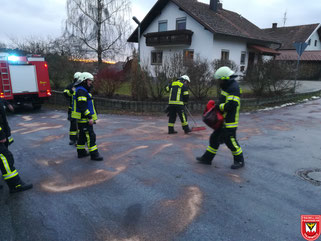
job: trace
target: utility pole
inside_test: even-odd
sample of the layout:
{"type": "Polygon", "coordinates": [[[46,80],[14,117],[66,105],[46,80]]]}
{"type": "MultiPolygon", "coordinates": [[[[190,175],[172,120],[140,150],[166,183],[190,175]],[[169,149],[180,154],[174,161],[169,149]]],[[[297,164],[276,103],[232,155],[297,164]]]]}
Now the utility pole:
{"type": "Polygon", "coordinates": [[[140,37],[141,33],[140,35],[141,27],[141,23],[134,15],[132,18],[136,23],[138,26],[138,65],[140,65],[140,37]]]}

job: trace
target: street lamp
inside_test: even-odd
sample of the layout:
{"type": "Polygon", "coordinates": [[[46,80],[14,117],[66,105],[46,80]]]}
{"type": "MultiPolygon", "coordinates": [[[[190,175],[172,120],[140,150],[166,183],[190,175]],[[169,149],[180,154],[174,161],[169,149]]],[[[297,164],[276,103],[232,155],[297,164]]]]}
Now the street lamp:
{"type": "Polygon", "coordinates": [[[136,23],[138,26],[138,63],[140,66],[140,33],[141,23],[134,15],[132,18],[136,23]]]}

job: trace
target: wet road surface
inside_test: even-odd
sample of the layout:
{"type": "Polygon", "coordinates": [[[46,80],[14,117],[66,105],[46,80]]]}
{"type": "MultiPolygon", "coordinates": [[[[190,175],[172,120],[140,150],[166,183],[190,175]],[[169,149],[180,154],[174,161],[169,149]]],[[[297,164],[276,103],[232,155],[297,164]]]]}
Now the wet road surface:
{"type": "MultiPolygon", "coordinates": [[[[16,167],[22,178],[33,183],[35,187],[29,191],[10,195],[6,186],[0,189],[0,240],[35,241],[73,240],[78,241],[86,240],[137,241],[149,240],[156,241],[166,240],[189,241],[243,241],[257,240],[268,241],[303,240],[300,231],[300,215],[305,214],[321,215],[321,186],[318,180],[320,172],[312,172],[321,168],[321,99],[275,110],[241,114],[238,135],[239,142],[243,149],[246,162],[245,168],[231,171],[232,155],[225,145],[221,146],[212,166],[204,166],[196,163],[195,156],[201,155],[207,147],[210,130],[202,131],[184,135],[178,122],[175,126],[179,133],[175,135],[167,135],[167,119],[163,117],[100,115],[100,119],[95,126],[98,147],[105,160],[101,162],[94,162],[87,158],[77,159],[76,148],[68,145],[68,124],[65,111],[43,110],[39,112],[26,111],[9,116],[9,121],[15,141],[10,148],[16,160],[16,167]],[[315,182],[309,182],[298,175],[306,170],[311,170],[310,177],[314,177],[315,182]]],[[[200,117],[196,117],[201,126],[200,117]]],[[[5,185],[1,179],[0,184],[5,185]]]]}

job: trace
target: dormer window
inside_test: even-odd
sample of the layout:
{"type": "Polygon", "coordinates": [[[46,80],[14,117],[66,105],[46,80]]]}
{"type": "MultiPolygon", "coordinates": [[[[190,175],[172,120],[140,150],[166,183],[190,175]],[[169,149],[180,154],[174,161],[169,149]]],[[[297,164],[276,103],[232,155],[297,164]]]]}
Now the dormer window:
{"type": "Polygon", "coordinates": [[[162,32],[167,31],[167,20],[161,20],[163,21],[159,21],[158,26],[158,32],[162,32]]]}
{"type": "Polygon", "coordinates": [[[185,30],[186,28],[186,17],[182,18],[177,18],[176,21],[176,30],[185,30]]]}

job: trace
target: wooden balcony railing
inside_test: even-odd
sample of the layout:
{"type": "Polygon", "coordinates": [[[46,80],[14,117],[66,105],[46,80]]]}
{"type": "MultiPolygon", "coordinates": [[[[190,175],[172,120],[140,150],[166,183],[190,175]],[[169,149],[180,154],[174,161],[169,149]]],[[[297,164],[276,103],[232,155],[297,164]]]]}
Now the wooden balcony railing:
{"type": "Polygon", "coordinates": [[[191,45],[193,32],[190,30],[173,30],[175,31],[170,31],[158,32],[148,33],[144,35],[146,38],[146,45],[149,46],[157,46],[178,45],[191,45]]]}

